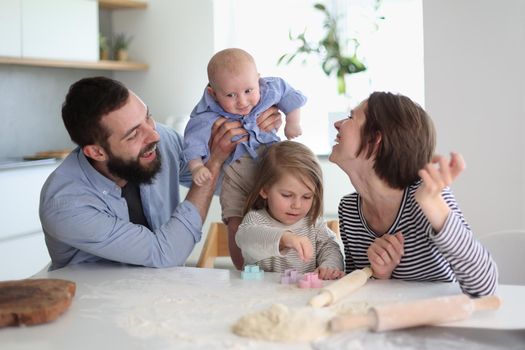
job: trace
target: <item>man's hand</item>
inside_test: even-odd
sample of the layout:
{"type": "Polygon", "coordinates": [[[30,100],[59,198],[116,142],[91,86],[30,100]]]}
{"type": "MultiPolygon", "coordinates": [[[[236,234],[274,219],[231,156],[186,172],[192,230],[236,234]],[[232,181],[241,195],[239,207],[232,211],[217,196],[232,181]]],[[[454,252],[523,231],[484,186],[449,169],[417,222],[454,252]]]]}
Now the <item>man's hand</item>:
{"type": "Polygon", "coordinates": [[[212,197],[214,193],[222,166],[224,162],[235,148],[238,143],[247,140],[247,137],[242,137],[247,132],[240,127],[240,122],[226,122],[226,118],[219,118],[212,127],[209,144],[210,152],[210,157],[205,165],[211,173],[211,178],[206,182],[200,186],[192,185],[185,199],[190,201],[199,211],[203,223],[206,218],[212,197]],[[241,137],[238,141],[232,142],[232,138],[236,136],[241,137]]]}
{"type": "Polygon", "coordinates": [[[300,259],[305,262],[309,261],[313,256],[313,249],[312,245],[310,241],[307,237],[298,235],[290,231],[285,231],[281,237],[279,247],[281,251],[287,248],[294,249],[297,253],[300,259]]]}
{"type": "Polygon", "coordinates": [[[241,127],[241,123],[238,121],[230,121],[223,117],[219,117],[212,127],[210,142],[209,149],[210,147],[210,157],[207,163],[207,166],[213,174],[218,174],[224,162],[239,143],[243,142],[248,140],[247,131],[241,127]],[[234,137],[237,141],[231,141],[234,137]]]}
{"type": "Polygon", "coordinates": [[[282,117],[277,107],[273,106],[268,109],[260,114],[257,119],[257,125],[259,129],[265,132],[270,132],[278,130],[282,124],[282,117]]]}
{"type": "Polygon", "coordinates": [[[404,254],[404,237],[400,231],[393,235],[387,234],[375,239],[366,252],[373,271],[373,276],[379,279],[388,279],[394,270],[400,262],[401,258],[404,254]]]}

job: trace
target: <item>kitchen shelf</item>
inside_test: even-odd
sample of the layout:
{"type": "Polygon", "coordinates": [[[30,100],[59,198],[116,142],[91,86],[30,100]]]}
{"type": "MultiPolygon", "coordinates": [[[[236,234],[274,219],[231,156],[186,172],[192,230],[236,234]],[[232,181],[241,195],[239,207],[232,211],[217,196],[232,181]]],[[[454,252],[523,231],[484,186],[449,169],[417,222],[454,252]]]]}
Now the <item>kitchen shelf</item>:
{"type": "Polygon", "coordinates": [[[110,60],[88,61],[82,61],[42,59],[21,58],[11,57],[0,57],[0,64],[20,65],[29,66],[45,67],[68,68],[85,69],[102,70],[125,71],[143,71],[149,68],[148,64],[128,61],[114,61],[110,60]]]}
{"type": "Polygon", "coordinates": [[[147,8],[147,2],[143,1],[131,0],[99,0],[99,6],[100,8],[111,9],[143,9],[147,8]]]}

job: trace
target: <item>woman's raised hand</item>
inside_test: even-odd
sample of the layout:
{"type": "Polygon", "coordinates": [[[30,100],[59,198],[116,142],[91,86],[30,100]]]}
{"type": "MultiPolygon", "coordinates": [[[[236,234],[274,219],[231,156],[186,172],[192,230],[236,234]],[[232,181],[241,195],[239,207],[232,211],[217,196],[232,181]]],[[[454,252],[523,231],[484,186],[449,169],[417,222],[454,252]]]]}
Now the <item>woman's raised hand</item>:
{"type": "Polygon", "coordinates": [[[465,168],[465,163],[463,158],[460,154],[452,152],[451,155],[450,162],[446,157],[439,155],[434,156],[431,163],[429,163],[422,169],[418,173],[423,182],[422,186],[416,191],[416,200],[419,202],[429,199],[433,199],[441,195],[441,191],[446,187],[451,185],[453,182],[465,168]]]}
{"type": "Polygon", "coordinates": [[[417,190],[415,194],[415,198],[436,232],[440,232],[450,211],[450,209],[441,195],[444,188],[450,186],[452,183],[466,167],[464,159],[460,154],[452,152],[450,162],[446,157],[439,155],[434,156],[431,163],[429,163],[422,169],[418,173],[422,180],[422,184],[417,190]]]}

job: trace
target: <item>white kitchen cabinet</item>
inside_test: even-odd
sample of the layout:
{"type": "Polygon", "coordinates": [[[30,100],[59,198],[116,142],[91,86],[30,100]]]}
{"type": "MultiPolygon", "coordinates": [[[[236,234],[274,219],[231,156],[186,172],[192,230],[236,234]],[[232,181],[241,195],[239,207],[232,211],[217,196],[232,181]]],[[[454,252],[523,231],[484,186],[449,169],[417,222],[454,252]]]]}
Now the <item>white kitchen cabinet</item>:
{"type": "Polygon", "coordinates": [[[49,175],[59,163],[54,162],[49,164],[30,166],[0,170],[0,220],[1,224],[0,235],[0,280],[27,278],[42,269],[50,260],[44,241],[44,237],[41,226],[38,213],[40,192],[42,186],[49,175]]]}
{"type": "Polygon", "coordinates": [[[21,57],[21,36],[22,16],[21,14],[22,0],[2,0],[0,3],[0,56],[21,57]]]}
{"type": "Polygon", "coordinates": [[[120,71],[142,71],[150,68],[147,64],[129,61],[99,60],[99,7],[106,10],[129,9],[147,9],[148,3],[144,0],[99,0],[97,5],[97,0],[0,0],[0,64],[43,67],[86,69],[120,71]]]}
{"type": "Polygon", "coordinates": [[[143,9],[147,8],[147,0],[99,0],[99,7],[109,9],[143,9]]]}
{"type": "Polygon", "coordinates": [[[4,241],[0,241],[0,281],[7,280],[16,280],[30,277],[43,269],[50,261],[45,242],[43,232],[36,232],[34,233],[25,235],[12,239],[4,241]]]}
{"type": "Polygon", "coordinates": [[[22,0],[22,56],[26,58],[34,58],[89,61],[97,61],[99,56],[98,33],[99,29],[98,14],[98,4],[96,0],[22,0]]]}

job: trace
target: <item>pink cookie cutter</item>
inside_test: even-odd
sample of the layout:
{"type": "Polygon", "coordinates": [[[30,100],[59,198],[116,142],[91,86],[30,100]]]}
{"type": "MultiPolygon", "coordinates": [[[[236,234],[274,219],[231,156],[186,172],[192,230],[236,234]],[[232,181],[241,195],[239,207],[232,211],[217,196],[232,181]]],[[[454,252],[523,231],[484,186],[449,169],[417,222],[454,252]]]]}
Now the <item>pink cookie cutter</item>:
{"type": "Polygon", "coordinates": [[[322,288],[323,286],[323,281],[318,278],[318,274],[313,272],[311,273],[305,273],[303,277],[303,278],[298,281],[298,287],[301,288],[322,288]]]}
{"type": "Polygon", "coordinates": [[[281,276],[281,284],[293,284],[297,283],[300,279],[301,278],[301,274],[295,269],[286,269],[282,275],[281,276]]]}

